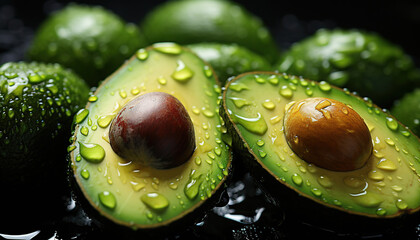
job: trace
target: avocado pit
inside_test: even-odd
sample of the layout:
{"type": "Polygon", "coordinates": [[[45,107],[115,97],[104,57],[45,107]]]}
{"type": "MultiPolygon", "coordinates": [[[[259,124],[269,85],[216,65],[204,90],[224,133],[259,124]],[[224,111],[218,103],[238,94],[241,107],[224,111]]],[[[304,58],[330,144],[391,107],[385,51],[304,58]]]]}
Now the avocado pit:
{"type": "Polygon", "coordinates": [[[340,102],[332,99],[324,98],[308,98],[297,102],[287,110],[284,119],[284,133],[288,144],[291,148],[299,157],[308,162],[329,170],[336,171],[350,171],[358,169],[364,166],[371,155],[373,147],[370,132],[362,117],[355,110],[340,102]]]}
{"type": "Polygon", "coordinates": [[[190,117],[187,111],[180,101],[173,96],[163,92],[150,92],[133,99],[122,108],[112,122],[109,131],[110,144],[115,153],[125,160],[133,163],[152,167],[158,169],[164,169],[173,168],[183,164],[188,160],[195,150],[195,139],[194,128],[190,117]]]}

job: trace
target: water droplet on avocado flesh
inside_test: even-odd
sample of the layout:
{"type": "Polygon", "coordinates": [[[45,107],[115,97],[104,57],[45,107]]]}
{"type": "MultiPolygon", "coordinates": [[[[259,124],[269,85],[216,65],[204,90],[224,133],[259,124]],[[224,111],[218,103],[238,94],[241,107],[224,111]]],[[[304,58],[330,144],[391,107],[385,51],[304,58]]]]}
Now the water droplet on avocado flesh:
{"type": "MultiPolygon", "coordinates": [[[[323,83],[316,83],[306,79],[304,85],[291,81],[292,77],[285,75],[277,74],[278,84],[274,85],[269,83],[255,82],[255,76],[250,72],[233,80],[227,85],[223,100],[223,107],[229,119],[225,118],[228,123],[236,127],[232,130],[240,137],[235,138],[233,146],[241,150],[245,146],[258,164],[282,181],[278,181],[279,185],[286,184],[303,197],[315,199],[322,199],[322,204],[338,209],[364,216],[381,217],[391,217],[400,215],[402,209],[418,210],[420,201],[420,162],[415,158],[420,154],[419,139],[415,137],[406,137],[402,132],[398,130],[399,126],[392,116],[363,99],[323,83]],[[286,111],[297,112],[305,106],[299,102],[309,98],[323,98],[314,105],[312,111],[316,113],[307,123],[302,123],[300,127],[305,130],[313,123],[319,121],[320,117],[329,122],[334,121],[337,114],[343,118],[352,116],[352,111],[356,112],[363,120],[366,125],[371,138],[371,152],[365,163],[350,171],[329,170],[304,160],[295,151],[290,148],[289,143],[304,144],[303,136],[293,135],[289,142],[285,136],[286,129],[285,120],[286,111]],[[252,132],[238,120],[237,116],[257,117],[270,120],[264,132],[252,132]],[[275,109],[268,109],[261,104],[268,99],[278,99],[275,109]],[[331,112],[332,102],[325,101],[326,98],[335,100],[344,104],[337,107],[337,111],[331,112]],[[248,105],[239,106],[230,99],[247,99],[248,105]],[[238,91],[236,87],[230,86],[246,86],[246,90],[238,91]],[[292,94],[284,94],[284,89],[291,89],[292,94]],[[311,95],[306,94],[309,86],[311,90],[311,95]],[[265,144],[256,144],[262,140],[265,144]],[[261,152],[266,153],[262,157],[261,152]]],[[[260,78],[269,79],[273,75],[268,73],[255,73],[260,78]]],[[[347,136],[355,133],[354,129],[344,128],[343,134],[347,136]]],[[[311,152],[310,148],[303,146],[301,152],[311,152]]],[[[340,141],[342,138],[332,136],[330,141],[340,141]]],[[[268,189],[278,189],[271,186],[268,189]]]]}
{"type": "MultiPolygon", "coordinates": [[[[78,181],[85,198],[91,199],[94,206],[102,215],[119,224],[125,225],[130,228],[157,228],[182,219],[189,211],[201,211],[196,208],[213,195],[222,187],[230,168],[230,155],[228,146],[221,140],[225,127],[217,112],[220,92],[213,74],[208,73],[205,63],[190,52],[177,45],[159,45],[159,50],[152,46],[139,52],[101,85],[94,94],[97,98],[95,102],[89,102],[84,112],[79,114],[75,132],[73,148],[70,154],[74,176],[78,181]],[[117,120],[118,113],[127,107],[130,102],[150,93],[156,93],[170,95],[178,100],[184,107],[192,123],[195,147],[183,164],[161,169],[120,156],[112,149],[110,129],[117,120]],[[172,76],[181,61],[194,73],[184,82],[180,82],[172,76]],[[86,135],[81,134],[81,128],[90,129],[86,135]],[[166,80],[164,85],[158,82],[161,78],[166,80]],[[211,160],[212,164],[207,163],[211,160]]],[[[161,124],[168,125],[162,119],[161,124]]]]}

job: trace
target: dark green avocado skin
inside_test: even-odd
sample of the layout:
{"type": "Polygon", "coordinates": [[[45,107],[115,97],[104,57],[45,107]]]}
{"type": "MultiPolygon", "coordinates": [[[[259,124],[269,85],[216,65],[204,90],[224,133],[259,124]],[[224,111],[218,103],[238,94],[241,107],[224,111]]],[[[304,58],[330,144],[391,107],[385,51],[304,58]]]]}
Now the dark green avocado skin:
{"type": "Polygon", "coordinates": [[[410,129],[415,135],[420,136],[420,88],[418,88],[413,91],[404,95],[400,100],[396,101],[395,105],[392,107],[391,112],[396,118],[410,129]]]}
{"type": "Polygon", "coordinates": [[[229,78],[246,72],[257,71],[267,71],[272,68],[270,63],[262,56],[256,53],[236,44],[205,43],[197,43],[195,44],[190,44],[185,46],[189,48],[201,58],[210,64],[218,77],[219,80],[223,86],[229,78]]]}
{"type": "Polygon", "coordinates": [[[83,80],[71,71],[57,64],[27,63],[23,62],[13,63],[6,63],[0,67],[0,150],[0,182],[10,187],[23,184],[37,185],[38,179],[46,178],[54,181],[54,176],[58,174],[55,167],[65,164],[63,152],[63,146],[67,146],[73,115],[86,103],[89,93],[89,88],[83,80]]]}
{"type": "Polygon", "coordinates": [[[92,6],[77,4],[73,3],[54,13],[50,17],[46,19],[38,29],[31,45],[28,50],[27,54],[28,60],[52,63],[59,63],[66,67],[71,68],[91,86],[97,86],[99,81],[103,80],[121,65],[139,48],[146,45],[145,41],[138,29],[134,24],[124,22],[120,17],[100,6],[92,6]]]}
{"type": "Polygon", "coordinates": [[[0,233],[16,233],[31,232],[42,229],[40,224],[58,217],[66,207],[62,199],[68,193],[65,156],[67,150],[62,147],[68,145],[73,115],[86,103],[89,93],[89,88],[83,80],[71,71],[64,68],[58,64],[51,64],[16,62],[9,62],[0,66],[0,184],[1,188],[0,207],[3,221],[0,227],[0,233]]]}
{"type": "Polygon", "coordinates": [[[336,86],[343,88],[347,88],[352,92],[357,92],[359,96],[369,98],[378,105],[383,108],[390,108],[394,101],[413,89],[413,87],[420,86],[420,71],[415,65],[411,57],[399,46],[387,40],[376,33],[355,29],[346,30],[342,29],[320,29],[313,35],[294,44],[287,52],[283,52],[275,68],[278,71],[318,81],[327,81],[336,86]]]}

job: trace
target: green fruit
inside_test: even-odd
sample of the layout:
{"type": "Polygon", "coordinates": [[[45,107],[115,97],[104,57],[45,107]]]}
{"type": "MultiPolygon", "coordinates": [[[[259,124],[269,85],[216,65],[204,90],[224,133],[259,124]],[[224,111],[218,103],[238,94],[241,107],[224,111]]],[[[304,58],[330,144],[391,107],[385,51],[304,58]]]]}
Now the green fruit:
{"type": "Polygon", "coordinates": [[[184,1],[169,1],[160,5],[149,13],[143,20],[140,25],[143,32],[150,43],[169,41],[176,42],[180,44],[187,44],[205,42],[235,43],[263,56],[272,62],[278,58],[278,49],[269,31],[263,24],[261,20],[236,3],[228,1],[215,1],[211,0],[197,1],[184,1]]]}
{"type": "Polygon", "coordinates": [[[342,29],[331,30],[321,29],[313,35],[295,44],[286,52],[282,56],[276,68],[278,71],[319,81],[323,80],[340,87],[346,87],[351,91],[355,91],[361,96],[370,98],[376,103],[383,107],[387,108],[391,106],[393,101],[400,97],[414,86],[419,86],[420,82],[420,73],[416,68],[411,58],[398,46],[386,40],[380,36],[374,33],[357,30],[340,30],[342,29]]]}
{"type": "Polygon", "coordinates": [[[226,82],[228,78],[234,76],[247,72],[261,70],[259,71],[271,70],[271,65],[267,60],[259,55],[247,49],[236,44],[203,43],[199,43],[195,44],[191,44],[186,46],[211,65],[222,84],[226,82]]]}
{"type": "Polygon", "coordinates": [[[111,12],[99,6],[92,6],[72,4],[56,12],[43,22],[37,31],[27,54],[31,60],[54,63],[59,63],[67,67],[72,69],[88,82],[92,86],[97,86],[98,82],[102,80],[114,71],[139,48],[146,45],[145,42],[138,29],[135,25],[126,23],[120,18],[111,12]]]}
{"type": "Polygon", "coordinates": [[[408,127],[418,136],[420,135],[420,89],[416,89],[411,92],[406,94],[399,100],[395,104],[391,109],[391,113],[400,121],[408,127]]]}
{"type": "Polygon", "coordinates": [[[392,117],[370,102],[333,86],[324,81],[316,82],[293,76],[265,72],[242,74],[228,83],[223,98],[221,114],[233,139],[233,148],[241,155],[244,165],[248,167],[274,202],[291,211],[291,215],[316,225],[335,226],[331,229],[350,229],[356,231],[377,226],[384,228],[387,220],[401,218],[416,212],[420,209],[420,140],[392,117]]]}
{"type": "Polygon", "coordinates": [[[15,63],[11,62],[3,64],[0,68],[0,110],[1,114],[0,129],[0,182],[2,186],[26,183],[35,186],[39,179],[47,178],[52,182],[59,166],[64,166],[65,160],[61,161],[67,152],[62,151],[62,146],[68,143],[68,130],[71,126],[73,116],[87,100],[89,89],[84,81],[72,72],[57,64],[27,63],[21,62],[15,63]]]}
{"type": "Polygon", "coordinates": [[[141,49],[100,86],[95,93],[95,101],[90,103],[76,117],[76,127],[70,155],[71,167],[70,171],[81,193],[81,198],[87,200],[88,206],[96,214],[104,217],[116,226],[138,229],[152,230],[177,226],[182,228],[185,222],[196,220],[194,216],[203,214],[203,207],[211,204],[217,191],[221,190],[230,170],[231,161],[229,148],[222,140],[222,133],[226,130],[218,114],[218,101],[221,89],[216,81],[211,68],[193,53],[173,43],[159,43],[145,49],[141,49]]]}

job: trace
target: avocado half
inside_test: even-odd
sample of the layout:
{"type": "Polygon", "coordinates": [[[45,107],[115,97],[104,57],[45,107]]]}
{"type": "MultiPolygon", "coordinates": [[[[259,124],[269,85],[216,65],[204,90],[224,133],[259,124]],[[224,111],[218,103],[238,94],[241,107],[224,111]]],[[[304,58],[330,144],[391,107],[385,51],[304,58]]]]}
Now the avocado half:
{"type": "Polygon", "coordinates": [[[100,85],[85,108],[76,115],[73,142],[70,147],[70,174],[81,199],[86,199],[89,208],[107,222],[131,229],[140,229],[163,233],[162,228],[179,226],[186,227],[181,225],[195,220],[194,216],[203,216],[203,209],[212,202],[222,189],[231,167],[231,156],[229,148],[222,140],[222,134],[226,129],[218,113],[221,89],[211,68],[192,52],[174,43],[157,43],[147,48],[138,50],[136,54],[100,85]],[[110,143],[110,129],[118,112],[134,99],[153,92],[166,93],[178,99],[186,109],[192,121],[195,134],[195,150],[185,163],[178,166],[162,169],[140,164],[133,164],[115,153],[110,143]]]}
{"type": "MultiPolygon", "coordinates": [[[[221,114],[233,139],[233,150],[241,155],[244,163],[250,170],[267,194],[269,200],[291,211],[290,215],[322,227],[332,227],[336,230],[347,230],[374,229],[376,225],[383,230],[387,219],[400,219],[400,217],[411,216],[420,209],[420,141],[415,135],[386,112],[380,109],[369,100],[358,97],[347,91],[332,86],[325,81],[315,82],[300,77],[268,72],[255,72],[240,75],[226,84],[223,97],[221,114]],[[344,116],[353,109],[364,121],[371,138],[372,147],[364,165],[350,170],[329,170],[310,161],[312,156],[302,159],[286,136],[285,115],[291,108],[302,105],[300,101],[312,98],[329,98],[343,103],[342,112],[344,116]]],[[[318,147],[329,152],[333,145],[342,140],[333,136],[329,141],[318,147]]],[[[323,129],[306,129],[313,137],[322,136],[323,129]]],[[[328,111],[323,113],[325,117],[334,119],[335,115],[328,115],[328,111]]],[[[328,105],[320,104],[320,112],[328,105]]],[[[303,134],[306,128],[302,124],[303,134]]],[[[296,138],[294,142],[298,143],[300,139],[296,138]]],[[[349,135],[354,130],[348,129],[349,135]]],[[[313,122],[318,121],[314,117],[313,122]]]]}

